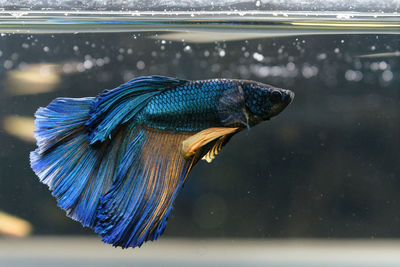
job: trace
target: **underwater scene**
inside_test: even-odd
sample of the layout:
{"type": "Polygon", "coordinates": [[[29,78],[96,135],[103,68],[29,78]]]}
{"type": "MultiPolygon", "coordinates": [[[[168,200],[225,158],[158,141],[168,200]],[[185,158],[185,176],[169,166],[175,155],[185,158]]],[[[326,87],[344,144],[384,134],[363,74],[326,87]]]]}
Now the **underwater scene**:
{"type": "MultiPolygon", "coordinates": [[[[113,263],[129,264],[113,254],[108,258],[107,249],[118,250],[134,265],[135,257],[126,254],[140,253],[136,263],[145,266],[153,246],[158,252],[165,246],[188,242],[199,242],[199,250],[193,249],[200,260],[196,262],[182,254],[181,261],[173,261],[173,255],[179,257],[180,251],[169,250],[171,255],[150,266],[185,264],[189,266],[201,266],[206,263],[212,266],[263,266],[267,263],[277,266],[311,266],[312,257],[298,261],[295,254],[281,262],[278,254],[267,259],[254,257],[251,261],[239,261],[240,247],[253,253],[262,246],[267,254],[276,250],[275,244],[285,248],[284,240],[306,240],[354,242],[348,240],[389,240],[393,242],[400,237],[400,111],[400,21],[398,15],[380,17],[374,13],[367,17],[355,18],[351,15],[324,14],[323,18],[301,14],[278,12],[269,16],[242,14],[211,16],[200,12],[178,12],[175,19],[167,16],[153,17],[147,13],[110,19],[102,14],[63,14],[54,12],[49,20],[42,13],[33,14],[28,24],[17,22],[19,18],[2,14],[0,21],[0,200],[0,241],[3,252],[8,243],[18,249],[18,241],[8,236],[26,236],[32,247],[66,245],[73,251],[75,244],[89,246],[93,244],[104,252],[98,266],[108,266],[113,263]],[[29,153],[35,150],[37,140],[34,136],[34,115],[39,107],[46,107],[54,99],[60,97],[74,98],[95,97],[107,89],[113,89],[136,78],[157,75],[192,81],[214,79],[249,80],[290,91],[295,95],[280,113],[253,125],[245,124],[237,134],[228,137],[229,142],[210,163],[201,159],[192,169],[174,202],[164,234],[157,241],[144,243],[141,248],[123,250],[104,244],[92,230],[69,218],[31,168],[29,153]],[[232,257],[215,252],[218,261],[207,259],[214,249],[234,253],[232,257]],[[208,240],[217,240],[208,251],[208,240]],[[234,249],[226,245],[233,243],[234,249]]],[[[30,255],[18,261],[4,254],[3,264],[29,265],[30,255]]],[[[96,264],[90,256],[83,256],[84,260],[75,259],[64,266],[96,264]]],[[[355,259],[349,256],[331,263],[320,260],[327,266],[344,266],[355,259]]],[[[57,263],[58,253],[49,260],[33,266],[50,266],[57,263]]],[[[352,247],[335,243],[331,249],[352,247]]],[[[87,255],[97,256],[92,246],[87,255]]],[[[320,243],[309,243],[313,247],[318,248],[320,243]]],[[[195,99],[201,95],[194,90],[195,99]]],[[[56,157],[63,157],[62,150],[56,157]]]]}

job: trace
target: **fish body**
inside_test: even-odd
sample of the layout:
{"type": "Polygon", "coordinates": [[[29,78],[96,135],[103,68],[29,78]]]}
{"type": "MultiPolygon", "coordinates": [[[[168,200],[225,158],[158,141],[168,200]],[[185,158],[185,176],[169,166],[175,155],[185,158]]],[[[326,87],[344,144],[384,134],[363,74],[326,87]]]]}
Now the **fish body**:
{"type": "Polygon", "coordinates": [[[218,101],[226,89],[234,85],[228,82],[211,81],[190,81],[174,88],[165,91],[155,96],[143,110],[138,118],[140,122],[158,129],[174,131],[199,131],[208,128],[221,126],[218,110],[218,101]]]}
{"type": "Polygon", "coordinates": [[[157,239],[163,232],[174,201],[193,166],[201,159],[211,162],[233,135],[244,129],[249,128],[280,113],[292,100],[294,95],[291,91],[252,81],[227,79],[192,81],[160,76],[146,76],[134,79],[112,90],[106,90],[96,97],[76,98],[57,98],[45,108],[39,108],[35,115],[35,134],[38,148],[30,154],[31,166],[42,182],[48,185],[60,208],[64,209],[68,216],[91,228],[102,237],[103,242],[124,248],[140,246],[146,241],[157,239]]]}
{"type": "Polygon", "coordinates": [[[293,94],[287,90],[275,88],[252,81],[237,80],[229,79],[215,79],[209,80],[190,81],[174,88],[165,91],[153,97],[148,104],[138,116],[138,123],[142,123],[157,129],[175,131],[186,131],[193,132],[215,127],[241,127],[254,126],[263,119],[262,116],[271,116],[275,115],[271,109],[274,104],[271,100],[270,94],[273,91],[278,94],[279,99],[277,101],[283,104],[278,108],[279,112],[292,100],[293,94]]]}

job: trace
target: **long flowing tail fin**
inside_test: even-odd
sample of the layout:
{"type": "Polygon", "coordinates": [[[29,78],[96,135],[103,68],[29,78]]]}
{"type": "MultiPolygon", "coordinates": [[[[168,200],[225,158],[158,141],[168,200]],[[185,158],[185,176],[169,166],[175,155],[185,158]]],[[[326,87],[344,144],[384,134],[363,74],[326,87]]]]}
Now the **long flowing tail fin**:
{"type": "Polygon", "coordinates": [[[163,231],[174,200],[191,166],[180,154],[180,144],[186,135],[165,134],[159,131],[155,132],[137,125],[135,117],[154,95],[185,81],[161,76],[150,76],[137,78],[113,90],[108,90],[97,97],[75,99],[71,98],[57,98],[44,108],[39,108],[35,115],[35,136],[38,148],[30,154],[31,167],[43,183],[47,185],[56,199],[59,207],[65,210],[68,216],[95,230],[103,237],[103,241],[117,246],[128,247],[140,246],[145,240],[155,240],[163,231]]]}
{"type": "Polygon", "coordinates": [[[155,240],[163,233],[173,202],[191,167],[190,161],[183,158],[180,151],[182,142],[190,135],[168,133],[139,126],[131,123],[117,129],[112,138],[101,143],[90,144],[89,133],[85,126],[94,98],[73,99],[69,98],[58,98],[45,108],[40,108],[36,113],[35,132],[38,148],[30,154],[31,166],[42,182],[48,185],[59,206],[66,211],[68,216],[93,229],[102,236],[104,242],[123,247],[139,247],[145,240],[155,240]]]}
{"type": "MultiPolygon", "coordinates": [[[[115,156],[109,155],[104,157],[101,155],[107,155],[103,149],[93,149],[89,144],[85,127],[94,98],[83,98],[79,99],[65,98],[57,98],[45,108],[39,108],[35,115],[35,132],[38,148],[30,154],[31,167],[43,183],[49,186],[53,196],[57,199],[59,207],[66,210],[68,216],[80,222],[85,226],[93,227],[96,217],[96,207],[100,197],[111,183],[113,174],[110,170],[101,166],[115,164],[115,156]]],[[[111,150],[107,145],[106,150],[111,150]]]]}

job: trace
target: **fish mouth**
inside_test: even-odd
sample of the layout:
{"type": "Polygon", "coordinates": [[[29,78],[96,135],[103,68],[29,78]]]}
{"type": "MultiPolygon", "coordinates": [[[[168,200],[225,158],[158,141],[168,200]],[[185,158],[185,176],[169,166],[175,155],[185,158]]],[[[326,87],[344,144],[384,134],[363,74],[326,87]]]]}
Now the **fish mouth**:
{"type": "Polygon", "coordinates": [[[286,90],[286,96],[284,101],[286,105],[286,106],[290,104],[293,100],[295,95],[294,92],[290,91],[291,90],[286,90]]]}

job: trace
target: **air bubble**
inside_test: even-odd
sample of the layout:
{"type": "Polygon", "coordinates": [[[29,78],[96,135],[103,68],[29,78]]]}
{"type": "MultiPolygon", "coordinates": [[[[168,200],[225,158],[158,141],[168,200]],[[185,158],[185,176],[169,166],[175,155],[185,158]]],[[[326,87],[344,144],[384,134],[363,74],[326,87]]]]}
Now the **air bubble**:
{"type": "Polygon", "coordinates": [[[265,66],[264,66],[260,68],[258,74],[262,77],[266,77],[268,76],[270,72],[269,67],[265,66]]]}
{"type": "Polygon", "coordinates": [[[327,58],[327,54],[325,53],[321,53],[317,55],[317,59],[320,60],[325,60],[327,58]]]}
{"type": "Polygon", "coordinates": [[[254,53],[253,54],[253,58],[257,61],[261,62],[264,58],[265,57],[261,54],[256,52],[254,53]]]}
{"type": "Polygon", "coordinates": [[[307,79],[317,75],[319,70],[318,69],[317,67],[313,66],[304,66],[302,69],[302,74],[306,79],[307,77],[307,79]]]}
{"type": "Polygon", "coordinates": [[[87,60],[84,61],[83,66],[85,69],[91,69],[93,66],[93,62],[92,61],[87,59],[87,60]]]}
{"type": "Polygon", "coordinates": [[[374,62],[370,64],[370,69],[373,71],[377,71],[379,68],[379,63],[378,62],[374,62]]]}
{"type": "Polygon", "coordinates": [[[183,51],[187,53],[191,53],[192,52],[192,48],[188,45],[186,45],[183,50],[183,51]]]}
{"type": "Polygon", "coordinates": [[[80,64],[77,64],[76,68],[78,72],[82,72],[86,70],[85,69],[82,63],[78,63],[80,64]]]}
{"type": "Polygon", "coordinates": [[[286,67],[288,71],[294,71],[295,69],[296,68],[294,63],[292,62],[288,62],[290,63],[287,63],[286,67]]]}
{"type": "Polygon", "coordinates": [[[136,65],[137,69],[142,70],[145,68],[145,63],[142,61],[138,61],[136,65]]]}
{"type": "Polygon", "coordinates": [[[62,68],[62,71],[65,73],[72,73],[74,69],[73,68],[72,64],[69,63],[65,63],[62,68]]]}
{"type": "Polygon", "coordinates": [[[12,59],[10,60],[16,61],[19,57],[18,53],[12,53],[10,58],[12,59]]]}
{"type": "Polygon", "coordinates": [[[345,76],[346,80],[350,81],[354,81],[357,82],[361,80],[362,80],[363,76],[362,72],[353,70],[348,70],[345,72],[345,76]]]}
{"type": "Polygon", "coordinates": [[[382,74],[382,79],[387,82],[389,82],[393,79],[393,75],[392,71],[388,70],[385,70],[382,74]]]}
{"type": "Polygon", "coordinates": [[[11,69],[13,67],[14,63],[10,60],[5,60],[3,64],[4,68],[7,69],[11,69]]]}
{"type": "Polygon", "coordinates": [[[385,61],[381,61],[379,64],[379,69],[381,70],[383,70],[387,69],[388,66],[386,62],[385,61]]]}
{"type": "Polygon", "coordinates": [[[110,61],[111,61],[109,57],[105,57],[103,58],[104,60],[105,65],[106,64],[110,63],[110,61]]]}
{"type": "Polygon", "coordinates": [[[105,62],[104,63],[104,59],[100,58],[99,58],[97,59],[96,60],[96,65],[99,67],[103,66],[105,62]]]}

